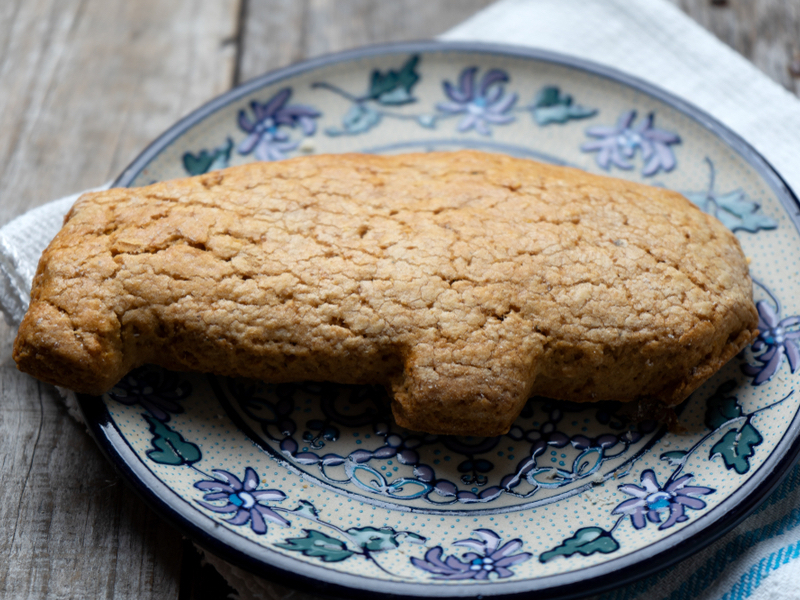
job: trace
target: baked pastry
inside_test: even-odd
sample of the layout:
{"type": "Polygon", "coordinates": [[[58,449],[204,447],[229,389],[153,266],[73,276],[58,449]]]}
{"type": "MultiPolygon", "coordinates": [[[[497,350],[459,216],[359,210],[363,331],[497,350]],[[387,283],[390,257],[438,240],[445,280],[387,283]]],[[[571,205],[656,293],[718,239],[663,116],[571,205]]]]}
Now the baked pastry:
{"type": "Polygon", "coordinates": [[[440,434],[497,435],[507,431],[531,393],[571,401],[647,401],[675,406],[757,336],[757,319],[746,261],[735,237],[722,225],[675,192],[506,156],[469,151],[395,156],[329,155],[253,164],[133,189],[84,194],[66,217],[64,227],[43,254],[34,282],[30,307],[15,342],[14,357],[20,369],[48,382],[94,395],[108,390],[131,369],[143,363],[279,382],[305,380],[385,384],[399,425],[440,434]]]}

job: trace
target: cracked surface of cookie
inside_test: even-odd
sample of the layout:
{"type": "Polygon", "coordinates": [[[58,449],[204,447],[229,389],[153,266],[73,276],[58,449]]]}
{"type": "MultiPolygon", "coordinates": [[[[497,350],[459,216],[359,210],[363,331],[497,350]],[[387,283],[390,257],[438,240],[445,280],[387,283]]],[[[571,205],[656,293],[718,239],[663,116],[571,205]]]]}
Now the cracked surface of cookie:
{"type": "Polygon", "coordinates": [[[107,391],[129,370],[143,363],[279,382],[309,379],[386,385],[398,423],[411,429],[458,435],[496,435],[507,431],[531,393],[578,402],[606,400],[679,403],[757,335],[757,320],[746,262],[737,240],[726,228],[675,192],[500,155],[468,151],[393,156],[329,155],[253,164],[135,189],[117,189],[81,196],[42,258],[34,283],[31,305],[18,334],[13,355],[20,369],[50,383],[93,394],[107,391]]]}

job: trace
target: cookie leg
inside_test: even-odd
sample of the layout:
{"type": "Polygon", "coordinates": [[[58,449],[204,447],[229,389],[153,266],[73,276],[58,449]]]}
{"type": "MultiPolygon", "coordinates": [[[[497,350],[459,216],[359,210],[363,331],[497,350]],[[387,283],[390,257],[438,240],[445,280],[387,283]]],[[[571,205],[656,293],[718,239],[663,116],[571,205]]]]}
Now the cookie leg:
{"type": "Polygon", "coordinates": [[[427,344],[419,344],[405,356],[404,371],[391,382],[392,408],[397,424],[410,429],[442,434],[456,434],[461,431],[472,431],[474,435],[495,436],[507,432],[527,400],[535,380],[537,359],[541,349],[532,348],[526,353],[510,339],[498,344],[439,344],[433,347],[427,344]]]}

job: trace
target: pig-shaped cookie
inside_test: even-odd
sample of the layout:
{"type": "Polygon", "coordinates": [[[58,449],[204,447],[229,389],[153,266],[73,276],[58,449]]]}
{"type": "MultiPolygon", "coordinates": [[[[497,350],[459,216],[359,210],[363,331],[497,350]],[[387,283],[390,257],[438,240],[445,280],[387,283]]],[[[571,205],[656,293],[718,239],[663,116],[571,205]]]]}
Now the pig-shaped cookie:
{"type": "Polygon", "coordinates": [[[144,363],[277,382],[312,380],[385,385],[399,425],[431,433],[492,436],[506,432],[531,394],[579,402],[609,400],[676,405],[757,336],[757,319],[746,261],[735,237],[726,228],[675,192],[506,156],[469,151],[392,156],[328,155],[252,164],[135,189],[117,189],[81,196],[40,261],[29,308],[15,343],[14,356],[20,369],[48,382],[94,395],[108,390],[129,370],[144,363]]]}

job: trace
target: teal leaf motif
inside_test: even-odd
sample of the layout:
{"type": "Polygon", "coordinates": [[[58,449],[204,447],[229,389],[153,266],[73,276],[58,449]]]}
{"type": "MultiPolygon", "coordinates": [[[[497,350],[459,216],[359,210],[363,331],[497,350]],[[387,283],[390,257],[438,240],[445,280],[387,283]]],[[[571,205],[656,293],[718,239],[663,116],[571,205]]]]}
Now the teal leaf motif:
{"type": "Polygon", "coordinates": [[[721,385],[713,395],[708,399],[705,418],[705,424],[709,429],[714,430],[731,420],[743,416],[743,411],[736,397],[729,395],[735,388],[736,385],[734,381],[727,381],[721,385]]]}
{"type": "Polygon", "coordinates": [[[611,553],[619,549],[619,544],[610,533],[598,527],[588,527],[577,530],[574,536],[565,540],[563,543],[552,550],[541,554],[539,558],[540,562],[545,563],[560,555],[567,557],[579,554],[586,556],[599,552],[605,554],[611,553]]]}
{"type": "Polygon", "coordinates": [[[542,89],[537,95],[531,108],[534,119],[541,126],[553,123],[565,123],[571,119],[578,119],[587,118],[595,115],[597,110],[584,107],[573,103],[573,98],[569,95],[562,94],[559,88],[554,86],[549,86],[542,89]]]}
{"type": "Polygon", "coordinates": [[[351,528],[345,532],[362,548],[371,552],[380,552],[394,549],[398,547],[402,538],[406,538],[410,543],[423,543],[427,538],[412,532],[397,532],[391,528],[387,527],[383,527],[379,529],[372,527],[365,527],[361,528],[351,528]]]}
{"type": "Polygon", "coordinates": [[[343,118],[342,123],[343,129],[329,128],[325,132],[331,136],[336,136],[346,134],[354,135],[366,132],[376,126],[381,120],[381,114],[375,110],[361,103],[357,103],[352,105],[343,118]]]}
{"type": "Polygon", "coordinates": [[[759,212],[760,206],[755,202],[751,201],[747,195],[741,190],[736,190],[730,193],[716,196],[715,200],[720,210],[717,211],[717,218],[732,230],[740,229],[754,233],[761,229],[773,229],[777,227],[777,222],[765,215],[759,212]]]}
{"type": "Polygon", "coordinates": [[[666,452],[660,455],[660,459],[668,461],[670,466],[679,466],[688,452],[682,450],[680,451],[674,451],[666,452]]]}
{"type": "Polygon", "coordinates": [[[276,544],[276,546],[294,552],[299,552],[306,556],[316,557],[320,558],[325,562],[339,562],[347,559],[355,553],[347,548],[345,543],[318,531],[303,529],[307,537],[299,538],[292,538],[286,539],[284,544],[276,544]]]}
{"type": "Polygon", "coordinates": [[[233,145],[232,139],[228,138],[225,146],[217,148],[210,152],[204,149],[197,155],[187,152],[182,157],[184,167],[188,174],[194,176],[204,174],[210,171],[227,167],[233,145]]]}
{"type": "Polygon", "coordinates": [[[154,448],[147,451],[147,456],[152,460],[160,464],[172,465],[177,466],[197,462],[201,457],[201,452],[198,446],[185,440],[180,434],[170,428],[162,422],[143,412],[143,416],[147,421],[150,427],[150,431],[154,436],[151,442],[154,448]]]}
{"type": "Polygon", "coordinates": [[[417,123],[424,128],[433,129],[436,127],[436,116],[423,114],[416,117],[417,123]]]}
{"type": "Polygon", "coordinates": [[[762,229],[768,230],[777,228],[777,222],[760,212],[760,205],[750,199],[743,190],[738,189],[728,193],[719,195],[708,195],[704,193],[690,193],[685,196],[706,212],[713,215],[732,231],[742,230],[755,233],[762,229]]]}
{"type": "Polygon", "coordinates": [[[420,77],[416,70],[419,59],[419,55],[413,55],[406,62],[399,71],[390,70],[385,73],[375,70],[371,76],[368,98],[385,105],[401,105],[416,101],[410,93],[420,77]]]}
{"type": "Polygon", "coordinates": [[[713,459],[716,455],[721,455],[727,469],[733,469],[739,474],[743,474],[750,470],[749,458],[754,455],[754,447],[762,443],[764,439],[754,426],[748,420],[741,429],[728,431],[711,449],[709,458],[713,459]]]}
{"type": "Polygon", "coordinates": [[[415,533],[405,531],[407,532],[398,532],[398,538],[404,538],[409,542],[413,544],[423,544],[427,541],[426,537],[415,533]]]}
{"type": "Polygon", "coordinates": [[[393,529],[386,527],[379,529],[371,527],[347,529],[347,534],[351,536],[361,548],[371,551],[383,551],[395,549],[400,545],[397,539],[397,534],[393,529]]]}
{"type": "Polygon", "coordinates": [[[292,512],[298,515],[314,520],[318,520],[318,511],[311,502],[304,500],[300,500],[298,508],[294,509],[292,512]]]}
{"type": "Polygon", "coordinates": [[[706,161],[710,170],[710,182],[707,191],[683,193],[687,198],[705,212],[714,216],[732,231],[743,230],[754,234],[760,230],[774,229],[779,225],[776,221],[760,212],[760,205],[751,199],[741,188],[725,193],[716,193],[715,188],[715,171],[713,162],[707,156],[706,161]]]}

